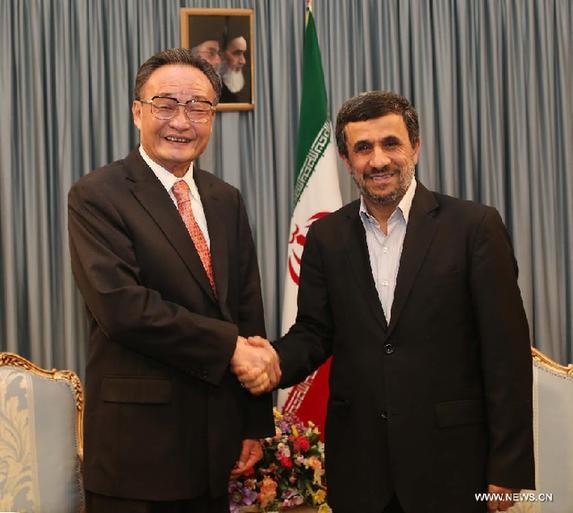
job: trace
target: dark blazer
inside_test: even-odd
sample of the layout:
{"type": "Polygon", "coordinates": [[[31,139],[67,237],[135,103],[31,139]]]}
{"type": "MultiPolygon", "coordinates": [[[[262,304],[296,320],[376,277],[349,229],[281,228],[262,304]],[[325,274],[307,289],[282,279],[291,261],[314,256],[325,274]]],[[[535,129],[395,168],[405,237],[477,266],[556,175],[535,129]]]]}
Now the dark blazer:
{"type": "Polygon", "coordinates": [[[217,496],[227,492],[229,473],[239,455],[243,438],[258,438],[274,434],[270,394],[255,399],[243,389],[228,367],[239,334],[244,336],[265,333],[257,260],[246,213],[239,191],[209,173],[195,168],[194,177],[203,203],[209,231],[217,297],[213,293],[195,248],[173,201],[136,149],[127,157],[84,176],[72,188],[69,195],[69,234],[73,273],[87,307],[90,333],[86,372],[85,447],[84,469],[86,489],[101,494],[145,500],[174,500],[190,498],[207,492],[217,496]]]}
{"type": "Polygon", "coordinates": [[[407,227],[389,326],[385,319],[372,276],[364,228],[359,217],[359,200],[316,222],[310,227],[303,255],[296,324],[278,344],[283,374],[281,386],[291,385],[303,379],[332,353],[330,392],[325,433],[328,500],[335,512],[379,513],[395,492],[407,513],[468,513],[485,511],[485,503],[476,503],[473,493],[483,491],[488,483],[517,488],[534,488],[531,384],[532,376],[528,327],[517,282],[517,267],[508,235],[496,209],[428,191],[418,182],[407,227]]]}

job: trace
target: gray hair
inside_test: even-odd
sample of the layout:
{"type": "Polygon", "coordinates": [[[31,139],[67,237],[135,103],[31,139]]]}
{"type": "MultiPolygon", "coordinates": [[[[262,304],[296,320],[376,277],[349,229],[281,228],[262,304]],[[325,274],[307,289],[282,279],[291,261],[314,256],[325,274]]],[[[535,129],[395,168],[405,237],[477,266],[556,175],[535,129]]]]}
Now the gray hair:
{"type": "Polygon", "coordinates": [[[218,103],[221,93],[221,79],[219,75],[211,65],[203,59],[195,55],[192,50],[185,48],[169,48],[161,51],[152,56],[140,66],[135,79],[134,94],[134,99],[141,99],[140,94],[143,87],[153,72],[163,66],[173,64],[180,64],[192,66],[198,69],[207,77],[212,86],[215,93],[214,105],[218,103]]]}

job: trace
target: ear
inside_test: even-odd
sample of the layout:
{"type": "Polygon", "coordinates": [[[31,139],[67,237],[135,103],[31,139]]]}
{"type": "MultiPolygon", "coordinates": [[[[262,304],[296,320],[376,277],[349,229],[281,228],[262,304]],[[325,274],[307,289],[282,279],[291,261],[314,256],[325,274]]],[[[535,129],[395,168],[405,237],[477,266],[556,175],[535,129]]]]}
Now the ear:
{"type": "Polygon", "coordinates": [[[141,130],[141,121],[143,104],[141,102],[134,100],[132,103],[132,109],[133,121],[136,127],[141,130]]]}
{"type": "Polygon", "coordinates": [[[421,146],[421,139],[418,139],[413,149],[414,149],[413,158],[414,164],[417,164],[420,150],[421,146]]]}

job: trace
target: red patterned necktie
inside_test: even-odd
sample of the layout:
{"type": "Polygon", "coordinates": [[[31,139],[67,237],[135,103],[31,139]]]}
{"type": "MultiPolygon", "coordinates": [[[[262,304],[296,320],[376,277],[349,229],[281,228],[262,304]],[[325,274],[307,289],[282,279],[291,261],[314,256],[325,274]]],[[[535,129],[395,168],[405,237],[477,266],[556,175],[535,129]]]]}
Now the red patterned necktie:
{"type": "Polygon", "coordinates": [[[210,251],[204,235],[193,214],[191,202],[189,185],[183,180],[179,180],[173,185],[172,190],[176,199],[179,212],[189,233],[197,251],[210,283],[212,290],[216,294],[215,284],[210,251]]]}

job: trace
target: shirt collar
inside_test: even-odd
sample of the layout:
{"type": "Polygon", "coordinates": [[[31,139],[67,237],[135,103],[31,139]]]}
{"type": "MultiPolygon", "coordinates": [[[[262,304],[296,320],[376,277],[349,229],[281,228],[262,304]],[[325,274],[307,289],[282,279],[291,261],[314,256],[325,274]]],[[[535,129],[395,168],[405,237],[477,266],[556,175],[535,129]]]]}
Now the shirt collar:
{"type": "Polygon", "coordinates": [[[192,161],[186,173],[183,177],[177,177],[162,166],[153,161],[149,155],[147,154],[142,145],[138,148],[143,159],[151,169],[156,176],[167,191],[170,193],[173,186],[178,180],[183,180],[188,184],[192,198],[197,200],[200,198],[196,184],[194,180],[194,164],[192,161]]]}
{"type": "MultiPolygon", "coordinates": [[[[415,177],[414,176],[407,190],[394,211],[390,217],[395,215],[396,211],[400,211],[406,224],[408,223],[409,215],[417,184],[415,177]]],[[[360,207],[359,211],[362,217],[377,224],[377,222],[368,211],[363,197],[361,194],[360,201],[360,207]]]]}
{"type": "Polygon", "coordinates": [[[414,195],[416,190],[417,184],[415,177],[413,177],[411,182],[406,192],[399,203],[397,208],[401,210],[405,220],[407,224],[408,222],[414,195]]]}

